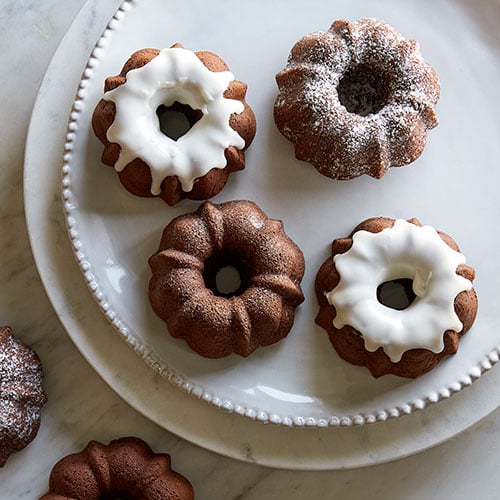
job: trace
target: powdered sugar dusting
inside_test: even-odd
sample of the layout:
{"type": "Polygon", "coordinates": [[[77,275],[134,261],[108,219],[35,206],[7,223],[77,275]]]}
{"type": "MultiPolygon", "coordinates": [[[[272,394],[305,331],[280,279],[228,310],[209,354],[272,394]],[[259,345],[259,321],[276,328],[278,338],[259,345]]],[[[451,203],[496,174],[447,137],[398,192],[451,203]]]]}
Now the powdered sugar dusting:
{"type": "Polygon", "coordinates": [[[286,68],[276,76],[280,91],[275,104],[275,120],[280,131],[295,144],[296,157],[310,162],[323,174],[338,179],[349,179],[364,174],[379,178],[392,166],[401,166],[414,161],[421,153],[425,145],[427,130],[437,125],[437,119],[433,109],[439,97],[439,82],[435,71],[422,57],[415,41],[405,39],[383,20],[364,19],[355,23],[335,20],[329,31],[307,35],[293,47],[286,68]]]}
{"type": "Polygon", "coordinates": [[[35,436],[40,423],[40,408],[46,403],[47,398],[41,386],[42,378],[41,364],[35,352],[23,344],[14,337],[9,327],[0,327],[0,468],[4,464],[10,454],[25,447],[35,436]]]}

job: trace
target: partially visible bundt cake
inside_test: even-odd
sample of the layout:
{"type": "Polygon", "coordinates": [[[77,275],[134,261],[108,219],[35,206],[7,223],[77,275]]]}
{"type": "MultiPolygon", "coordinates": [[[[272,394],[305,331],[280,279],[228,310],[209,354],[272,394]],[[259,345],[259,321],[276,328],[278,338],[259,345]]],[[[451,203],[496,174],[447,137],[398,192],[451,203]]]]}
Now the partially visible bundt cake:
{"type": "Polygon", "coordinates": [[[351,179],[364,174],[380,179],[389,168],[408,164],[420,157],[426,142],[427,130],[436,126],[438,122],[434,109],[440,94],[440,86],[436,71],[422,58],[417,41],[405,39],[385,22],[377,19],[363,19],[355,23],[343,20],[336,20],[328,31],[309,34],[296,43],[292,49],[285,69],[276,75],[279,91],[274,108],[274,118],[279,131],[295,145],[295,154],[298,159],[310,162],[322,175],[341,180],[351,179]]]}
{"type": "Polygon", "coordinates": [[[170,455],[154,453],[144,441],[134,437],[118,438],[106,445],[94,441],[90,442],[83,451],[63,457],[52,469],[49,480],[49,491],[39,500],[102,500],[106,499],[177,500],[192,500],[194,496],[193,488],[187,479],[171,469],[170,455]]]}
{"type": "Polygon", "coordinates": [[[452,238],[446,234],[429,226],[422,226],[417,219],[406,220],[375,217],[361,222],[348,237],[333,240],[332,254],[319,269],[316,279],[316,293],[320,308],[315,322],[327,331],[330,340],[340,357],[353,364],[367,366],[374,377],[391,374],[409,378],[420,376],[433,368],[445,357],[457,352],[459,340],[472,326],[477,312],[477,297],[472,285],[475,275],[474,269],[465,264],[465,258],[452,238]]]}
{"type": "Polygon", "coordinates": [[[305,265],[302,252],[285,233],[281,221],[269,219],[255,203],[248,201],[230,201],[220,205],[204,202],[196,212],[174,218],[164,230],[158,251],[150,259],[152,274],[149,289],[149,299],[154,310],[167,324],[169,333],[174,337],[184,338],[192,349],[205,357],[218,358],[234,353],[248,357],[256,348],[277,342],[288,334],[293,324],[295,308],[304,298],[300,287],[305,265]],[[238,288],[227,294],[217,289],[217,273],[226,266],[237,268],[241,283],[238,288]]]}
{"type": "Polygon", "coordinates": [[[42,366],[37,354],[30,348],[14,337],[10,327],[2,326],[0,330],[0,467],[3,467],[11,454],[24,448],[36,437],[40,424],[42,406],[47,402],[47,397],[42,388],[42,366]]]}
{"type": "Polygon", "coordinates": [[[133,194],[143,197],[159,196],[171,206],[182,199],[207,199],[218,193],[224,186],[230,173],[245,168],[245,151],[253,140],[256,127],[255,116],[245,100],[247,85],[235,79],[222,59],[212,52],[192,52],[176,44],[166,50],[142,49],[131,55],[119,75],[107,78],[105,84],[105,93],[94,110],[92,124],[95,134],[104,145],[103,163],[115,168],[124,187],[133,194]],[[184,114],[191,127],[179,137],[172,137],[162,132],[161,117],[166,112],[176,112],[184,114]]]}

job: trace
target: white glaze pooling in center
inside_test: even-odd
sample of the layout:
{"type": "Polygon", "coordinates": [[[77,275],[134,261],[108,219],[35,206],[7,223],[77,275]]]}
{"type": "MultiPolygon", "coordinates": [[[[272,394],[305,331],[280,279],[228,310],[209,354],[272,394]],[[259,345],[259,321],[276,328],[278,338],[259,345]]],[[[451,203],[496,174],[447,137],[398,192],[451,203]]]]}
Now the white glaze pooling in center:
{"type": "Polygon", "coordinates": [[[432,226],[421,227],[400,219],[395,221],[394,225],[377,233],[362,230],[354,233],[352,246],[347,252],[335,255],[334,261],[341,278],[339,284],[326,294],[328,302],[336,308],[336,316],[333,321],[335,327],[339,329],[348,324],[361,333],[367,350],[374,353],[380,346],[395,364],[408,349],[423,348],[439,354],[444,348],[443,335],[446,330],[461,331],[463,326],[454,309],[454,299],[460,292],[472,289],[471,281],[457,274],[457,267],[465,263],[465,257],[447,245],[432,226]],[[377,289],[382,283],[404,278],[413,280],[413,290],[416,296],[412,304],[402,310],[393,309],[381,303],[377,298],[377,289]]]}
{"type": "Polygon", "coordinates": [[[243,112],[244,103],[222,96],[235,76],[229,71],[211,72],[192,51],[175,47],[161,50],[158,55],[141,68],[130,70],[125,83],[105,93],[104,99],[116,103],[116,116],[107,133],[108,141],[121,145],[121,152],[114,168],[120,173],[133,159],[140,158],[149,166],[152,178],[151,192],[155,195],[160,195],[162,181],[169,176],[177,176],[185,192],[191,191],[195,180],[205,175],[213,168],[224,168],[227,162],[224,152],[228,146],[244,149],[245,141],[229,124],[230,114],[243,112]],[[193,109],[202,111],[204,116],[186,133],[175,141],[161,132],[156,110],[162,105],[169,107],[176,102],[188,105],[193,109]]]}

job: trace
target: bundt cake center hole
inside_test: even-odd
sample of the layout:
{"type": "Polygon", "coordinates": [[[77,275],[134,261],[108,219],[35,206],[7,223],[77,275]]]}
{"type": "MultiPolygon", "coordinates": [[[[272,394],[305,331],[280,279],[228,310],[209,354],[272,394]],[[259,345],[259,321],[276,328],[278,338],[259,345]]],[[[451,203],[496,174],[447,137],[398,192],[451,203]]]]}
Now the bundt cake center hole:
{"type": "Polygon", "coordinates": [[[223,267],[219,269],[216,275],[216,282],[215,286],[220,295],[230,295],[234,294],[241,286],[241,279],[240,274],[237,268],[233,266],[229,265],[223,267]]]}
{"type": "Polygon", "coordinates": [[[175,141],[184,135],[200,120],[203,115],[202,110],[195,110],[188,105],[177,102],[169,106],[161,105],[157,108],[156,113],[158,117],[160,131],[165,135],[175,141]]]}
{"type": "Polygon", "coordinates": [[[403,310],[409,307],[415,300],[416,296],[413,290],[413,280],[405,278],[396,279],[385,282],[378,286],[377,291],[377,298],[380,303],[387,307],[398,310],[403,310]]]}
{"type": "Polygon", "coordinates": [[[240,295],[247,287],[247,275],[245,263],[237,259],[222,255],[211,257],[205,264],[204,277],[206,286],[216,295],[227,298],[240,295]]]}
{"type": "Polygon", "coordinates": [[[391,85],[390,78],[380,70],[367,64],[360,64],[350,69],[344,74],[339,83],[337,89],[340,102],[349,112],[363,116],[379,112],[389,101],[391,85]]]}

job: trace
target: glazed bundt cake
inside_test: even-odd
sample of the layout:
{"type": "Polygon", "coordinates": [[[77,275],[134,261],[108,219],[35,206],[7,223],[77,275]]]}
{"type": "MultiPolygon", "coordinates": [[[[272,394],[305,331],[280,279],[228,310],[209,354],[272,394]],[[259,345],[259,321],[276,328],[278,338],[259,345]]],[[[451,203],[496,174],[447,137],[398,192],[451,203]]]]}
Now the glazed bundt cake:
{"type": "Polygon", "coordinates": [[[73,499],[84,500],[121,499],[162,500],[192,500],[194,496],[193,488],[187,479],[171,469],[170,455],[154,453],[144,441],[134,437],[127,437],[111,441],[107,446],[92,440],[83,451],[63,457],[52,469],[49,480],[49,491],[39,500],[68,500],[73,499]]]}
{"type": "Polygon", "coordinates": [[[220,205],[204,202],[196,212],[174,218],[164,230],[158,251],[150,259],[152,274],[149,289],[150,302],[156,314],[167,323],[169,333],[174,337],[184,338],[192,349],[205,357],[218,358],[234,353],[247,357],[258,347],[276,343],[288,334],[293,324],[295,307],[304,300],[300,286],[305,266],[303,254],[294,242],[285,234],[281,221],[269,219],[255,203],[248,201],[230,201],[220,205]],[[241,283],[238,288],[227,294],[217,288],[217,273],[228,265],[237,269],[241,283]]]}
{"type": "Polygon", "coordinates": [[[295,145],[295,154],[298,159],[309,162],[322,174],[334,179],[347,180],[366,174],[380,179],[389,168],[408,164],[420,157],[426,142],[427,130],[436,126],[438,122],[434,109],[440,95],[440,86],[436,71],[422,58],[417,41],[405,39],[388,24],[378,19],[363,19],[355,23],[343,20],[336,20],[328,31],[309,34],[296,43],[292,49],[285,69],[276,75],[279,91],[274,108],[274,118],[279,131],[295,145]]]}
{"type": "Polygon", "coordinates": [[[3,467],[11,454],[24,448],[35,438],[40,425],[41,411],[42,406],[47,402],[47,397],[42,388],[42,366],[37,354],[30,348],[14,337],[10,327],[4,326],[0,328],[0,467],[3,467]]]}
{"type": "Polygon", "coordinates": [[[245,151],[253,140],[256,126],[254,113],[245,101],[247,85],[235,79],[222,59],[212,52],[192,52],[176,44],[166,50],[142,49],[131,55],[119,75],[107,78],[104,87],[105,93],[94,110],[92,124],[95,134],[104,145],[103,163],[115,168],[124,187],[133,194],[143,197],[159,196],[171,206],[182,199],[207,199],[218,193],[224,186],[230,173],[245,168],[245,151]],[[182,113],[189,123],[190,128],[178,137],[162,132],[161,117],[170,112],[182,113]]]}
{"type": "Polygon", "coordinates": [[[354,364],[367,366],[374,377],[391,373],[403,377],[414,378],[431,370],[443,357],[457,353],[459,339],[472,327],[477,311],[477,297],[472,285],[475,275],[474,270],[468,266],[456,243],[450,236],[429,226],[422,226],[416,218],[408,221],[376,217],[360,223],[348,237],[334,240],[332,246],[332,254],[321,267],[316,278],[316,293],[320,309],[315,321],[327,331],[331,342],[342,359],[354,364]]]}

